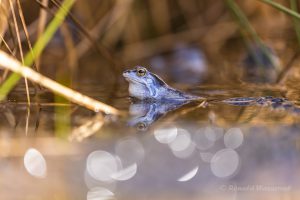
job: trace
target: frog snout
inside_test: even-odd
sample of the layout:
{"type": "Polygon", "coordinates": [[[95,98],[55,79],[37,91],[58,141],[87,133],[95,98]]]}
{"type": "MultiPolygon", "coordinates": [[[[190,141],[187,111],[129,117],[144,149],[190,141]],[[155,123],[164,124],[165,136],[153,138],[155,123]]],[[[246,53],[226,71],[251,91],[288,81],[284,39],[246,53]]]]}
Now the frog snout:
{"type": "Polygon", "coordinates": [[[123,76],[129,73],[129,70],[125,70],[123,73],[123,76]]]}

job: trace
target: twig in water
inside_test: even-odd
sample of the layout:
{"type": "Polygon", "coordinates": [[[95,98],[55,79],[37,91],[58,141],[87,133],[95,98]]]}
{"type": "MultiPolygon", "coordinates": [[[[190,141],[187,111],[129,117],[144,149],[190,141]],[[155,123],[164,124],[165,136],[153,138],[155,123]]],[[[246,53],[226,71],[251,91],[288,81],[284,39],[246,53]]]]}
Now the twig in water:
{"type": "Polygon", "coordinates": [[[88,137],[94,134],[103,126],[104,122],[104,117],[101,115],[97,114],[96,116],[82,125],[74,129],[71,134],[69,138],[70,142],[71,141],[75,140],[79,142],[88,137]]]}
{"type": "MultiPolygon", "coordinates": [[[[113,107],[93,99],[80,93],[62,85],[42,75],[28,67],[23,65],[18,61],[11,57],[3,51],[0,51],[0,64],[3,68],[8,69],[16,73],[25,77],[34,82],[39,84],[48,89],[60,95],[73,102],[83,106],[96,112],[101,111],[107,114],[112,114],[117,115],[122,114],[117,109],[113,107]]],[[[1,99],[1,93],[0,96],[1,99]]]]}

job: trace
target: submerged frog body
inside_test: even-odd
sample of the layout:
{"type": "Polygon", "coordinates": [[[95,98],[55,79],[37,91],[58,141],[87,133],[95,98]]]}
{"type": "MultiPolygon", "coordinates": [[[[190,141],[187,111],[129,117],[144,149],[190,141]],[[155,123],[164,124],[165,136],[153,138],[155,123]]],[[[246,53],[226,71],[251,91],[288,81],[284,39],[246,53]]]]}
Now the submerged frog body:
{"type": "Polygon", "coordinates": [[[279,97],[266,96],[264,97],[240,97],[227,99],[222,101],[224,103],[237,106],[256,106],[269,107],[273,109],[274,110],[284,110],[289,112],[293,114],[300,114],[300,108],[298,107],[292,102],[287,99],[279,97]]]}
{"type": "Polygon", "coordinates": [[[139,100],[152,101],[187,101],[192,100],[203,99],[203,98],[185,93],[175,89],[169,86],[158,76],[148,71],[146,68],[138,66],[134,69],[123,72],[123,75],[129,83],[129,94],[130,96],[139,100]]]}

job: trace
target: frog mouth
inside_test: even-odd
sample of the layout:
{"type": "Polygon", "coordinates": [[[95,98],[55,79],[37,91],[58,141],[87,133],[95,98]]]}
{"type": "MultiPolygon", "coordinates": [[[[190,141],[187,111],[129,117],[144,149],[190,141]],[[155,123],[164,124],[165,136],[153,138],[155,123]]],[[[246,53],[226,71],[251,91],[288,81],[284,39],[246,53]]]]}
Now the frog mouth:
{"type": "Polygon", "coordinates": [[[125,78],[128,82],[132,83],[146,85],[144,83],[132,78],[125,78]]]}
{"type": "Polygon", "coordinates": [[[123,77],[124,77],[126,81],[134,83],[143,84],[142,82],[132,77],[131,77],[125,73],[123,73],[123,77]]]}

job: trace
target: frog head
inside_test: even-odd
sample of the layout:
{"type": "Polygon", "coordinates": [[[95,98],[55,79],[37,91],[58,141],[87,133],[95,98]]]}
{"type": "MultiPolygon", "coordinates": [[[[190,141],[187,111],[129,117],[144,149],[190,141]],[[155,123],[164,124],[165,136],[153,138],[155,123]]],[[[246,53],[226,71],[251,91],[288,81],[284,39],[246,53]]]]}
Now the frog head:
{"type": "Polygon", "coordinates": [[[140,66],[138,66],[133,69],[124,71],[123,73],[123,77],[129,82],[129,92],[130,96],[136,98],[140,100],[151,99],[155,99],[159,98],[159,95],[162,95],[161,92],[167,86],[165,82],[161,80],[158,76],[150,72],[145,68],[140,66]]]}

